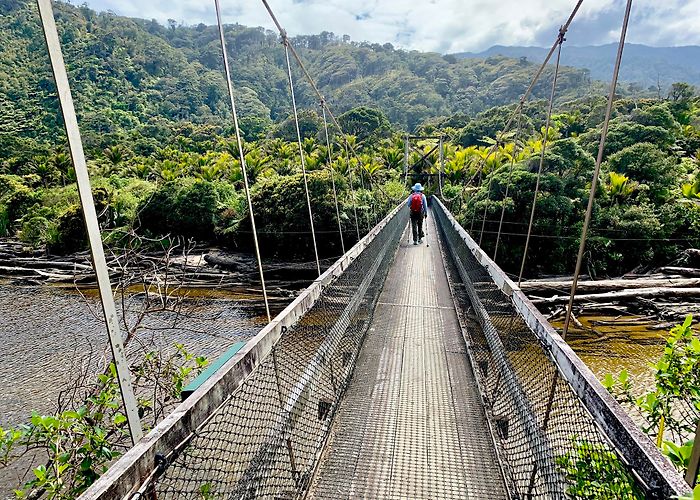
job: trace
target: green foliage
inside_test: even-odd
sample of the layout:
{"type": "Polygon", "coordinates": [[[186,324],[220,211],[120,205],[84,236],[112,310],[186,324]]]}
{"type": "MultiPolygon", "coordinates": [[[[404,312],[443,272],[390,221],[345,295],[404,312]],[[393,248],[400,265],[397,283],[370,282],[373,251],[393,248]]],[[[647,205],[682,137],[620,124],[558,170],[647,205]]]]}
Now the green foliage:
{"type": "Polygon", "coordinates": [[[67,254],[82,250],[87,247],[87,233],[85,227],[82,211],[79,205],[74,205],[69,208],[58,218],[57,231],[57,236],[54,241],[47,242],[49,251],[61,254],[67,254]]]}
{"type": "MultiPolygon", "coordinates": [[[[115,366],[112,362],[105,372],[97,376],[97,380],[86,386],[88,396],[83,401],[75,401],[73,407],[46,416],[33,412],[27,424],[8,429],[0,428],[0,469],[27,452],[39,449],[47,454],[47,462],[33,469],[33,476],[14,492],[17,499],[28,498],[33,490],[44,490],[47,499],[54,500],[76,498],[106,471],[109,464],[126,450],[128,434],[127,420],[122,407],[115,366]]],[[[180,344],[176,344],[173,355],[167,356],[155,351],[146,353],[142,361],[130,366],[135,385],[148,381],[152,385],[157,384],[165,393],[164,400],[139,399],[139,413],[143,418],[158,405],[179,400],[182,387],[186,381],[200,373],[208,364],[207,358],[194,356],[180,344]]],[[[155,397],[156,392],[151,389],[150,394],[155,397]]]]}
{"type": "MultiPolygon", "coordinates": [[[[323,129],[323,125],[321,117],[314,111],[306,110],[302,110],[298,113],[299,127],[299,131],[302,138],[317,137],[323,129]]],[[[296,124],[294,120],[294,116],[290,115],[274,129],[273,136],[289,142],[297,142],[297,135],[296,124]]]]}
{"type": "Polygon", "coordinates": [[[681,189],[683,197],[688,199],[695,200],[700,199],[700,175],[696,174],[693,182],[687,183],[682,184],[681,189]]]}
{"type": "Polygon", "coordinates": [[[621,203],[632,195],[636,188],[635,183],[630,182],[629,178],[623,174],[619,174],[612,171],[609,174],[609,182],[606,187],[609,197],[616,203],[621,203]]]}
{"type": "Polygon", "coordinates": [[[389,134],[391,125],[386,117],[381,111],[366,107],[360,107],[349,110],[338,117],[338,121],[344,132],[351,135],[356,136],[359,141],[363,141],[371,137],[382,137],[389,134]]]}
{"type": "Polygon", "coordinates": [[[2,215],[0,219],[5,221],[0,226],[4,226],[4,230],[0,234],[8,232],[17,227],[20,220],[32,205],[37,202],[38,196],[36,192],[26,185],[26,180],[21,177],[14,175],[0,175],[0,204],[2,215]]]}
{"type": "Polygon", "coordinates": [[[636,396],[633,382],[624,370],[617,378],[610,375],[605,376],[603,384],[618,400],[637,409],[645,422],[643,429],[661,448],[675,466],[682,472],[687,468],[693,444],[693,437],[697,420],[700,416],[700,339],[692,327],[692,316],[688,316],[683,323],[674,327],[670,332],[663,354],[655,366],[655,389],[636,396]]]}
{"type": "MultiPolygon", "coordinates": [[[[252,199],[262,252],[288,257],[313,256],[313,249],[309,221],[309,216],[302,174],[273,177],[259,181],[252,192],[252,199]]],[[[317,239],[320,253],[327,255],[340,255],[340,242],[337,236],[338,224],[329,171],[315,171],[308,174],[309,191],[314,219],[314,228],[317,233],[325,236],[317,239]]],[[[354,228],[353,202],[349,197],[344,180],[336,175],[336,189],[343,194],[339,195],[341,223],[348,242],[352,237],[354,228]]],[[[248,249],[251,244],[250,224],[247,216],[241,222],[235,236],[235,243],[248,249]]],[[[365,213],[371,209],[357,190],[355,203],[361,220],[366,219],[365,213]]]]}
{"type": "Polygon", "coordinates": [[[607,162],[607,168],[611,171],[622,173],[639,183],[639,191],[654,202],[664,202],[670,198],[673,190],[676,186],[680,173],[675,161],[666,155],[654,145],[647,143],[638,143],[610,156],[607,162]]]}
{"type": "Polygon", "coordinates": [[[22,228],[18,235],[19,239],[35,248],[37,248],[48,243],[52,243],[57,239],[58,233],[57,227],[50,220],[45,217],[40,216],[36,216],[29,218],[25,216],[23,219],[22,228]]]}
{"type": "Polygon", "coordinates": [[[691,493],[687,495],[683,495],[677,498],[680,500],[700,500],[700,484],[696,486],[695,487],[691,493]]]}
{"type": "Polygon", "coordinates": [[[578,437],[571,437],[573,450],[557,458],[557,464],[565,475],[567,481],[570,485],[566,492],[568,497],[583,500],[596,500],[606,498],[613,498],[621,500],[640,500],[646,497],[635,485],[636,481],[615,454],[604,445],[594,444],[578,437]]]}
{"type": "MultiPolygon", "coordinates": [[[[606,140],[604,152],[604,158],[605,158],[626,148],[641,143],[650,143],[661,149],[666,149],[673,145],[674,139],[672,132],[659,126],[647,126],[632,122],[615,120],[611,122],[606,140]]],[[[600,130],[591,130],[580,136],[581,145],[593,155],[597,154],[600,135],[600,130]]]]}
{"type": "Polygon", "coordinates": [[[151,197],[144,199],[138,209],[138,218],[140,222],[140,229],[160,236],[170,233],[194,238],[200,241],[208,241],[213,237],[215,229],[227,204],[234,195],[233,188],[228,184],[218,181],[197,180],[190,178],[182,180],[166,182],[157,188],[151,197]]]}

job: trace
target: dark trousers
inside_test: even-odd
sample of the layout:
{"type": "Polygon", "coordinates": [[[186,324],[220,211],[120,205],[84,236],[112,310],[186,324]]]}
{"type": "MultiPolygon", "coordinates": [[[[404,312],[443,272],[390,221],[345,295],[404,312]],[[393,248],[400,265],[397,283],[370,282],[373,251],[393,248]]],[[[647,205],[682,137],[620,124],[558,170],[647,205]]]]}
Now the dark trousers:
{"type": "Polygon", "coordinates": [[[414,242],[424,238],[423,225],[424,215],[421,213],[416,213],[418,214],[411,213],[410,217],[411,221],[412,234],[414,242]]]}

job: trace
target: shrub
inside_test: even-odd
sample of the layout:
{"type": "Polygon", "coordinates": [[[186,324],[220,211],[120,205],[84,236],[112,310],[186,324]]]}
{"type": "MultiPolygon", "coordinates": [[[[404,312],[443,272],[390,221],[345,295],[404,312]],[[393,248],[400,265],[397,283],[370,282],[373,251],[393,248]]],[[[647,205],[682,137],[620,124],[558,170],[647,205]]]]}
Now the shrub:
{"type": "Polygon", "coordinates": [[[625,148],[609,157],[606,166],[608,170],[623,174],[640,184],[640,192],[644,191],[644,186],[648,188],[648,198],[656,203],[662,203],[669,199],[680,175],[679,168],[674,159],[670,158],[655,146],[649,143],[639,143],[625,148]]]}
{"type": "Polygon", "coordinates": [[[31,207],[20,221],[20,230],[17,235],[20,240],[36,248],[46,244],[50,244],[55,242],[58,236],[57,224],[55,214],[52,208],[36,204],[31,207]]]}
{"type": "Polygon", "coordinates": [[[200,241],[211,241],[215,239],[215,230],[220,220],[221,215],[234,195],[233,187],[223,182],[188,179],[167,182],[159,187],[149,198],[145,199],[139,204],[137,217],[140,223],[140,229],[155,235],[164,235],[168,233],[194,238],[200,241]]]}
{"type": "MultiPolygon", "coordinates": [[[[312,259],[314,255],[307,204],[302,174],[295,174],[290,176],[269,178],[259,181],[252,193],[253,206],[262,252],[268,255],[312,259]]],[[[308,183],[318,247],[322,255],[341,255],[338,225],[329,171],[317,171],[308,174],[308,183]]],[[[340,201],[341,223],[345,235],[346,249],[352,241],[355,233],[353,207],[344,183],[341,179],[335,183],[340,201]]],[[[234,244],[250,249],[252,242],[249,218],[246,216],[241,222],[236,233],[234,244]]],[[[363,213],[369,208],[360,201],[360,193],[356,193],[361,232],[365,227],[363,213]]]]}
{"type": "Polygon", "coordinates": [[[0,175],[0,207],[2,207],[0,219],[5,222],[0,222],[0,234],[4,233],[7,234],[18,225],[19,220],[33,204],[37,202],[39,197],[37,193],[24,184],[21,177],[13,175],[0,175]]]}
{"type": "Polygon", "coordinates": [[[54,241],[48,241],[48,251],[59,254],[64,254],[73,253],[87,248],[87,236],[81,207],[78,205],[73,205],[64,213],[59,217],[56,231],[57,233],[54,241]]]}

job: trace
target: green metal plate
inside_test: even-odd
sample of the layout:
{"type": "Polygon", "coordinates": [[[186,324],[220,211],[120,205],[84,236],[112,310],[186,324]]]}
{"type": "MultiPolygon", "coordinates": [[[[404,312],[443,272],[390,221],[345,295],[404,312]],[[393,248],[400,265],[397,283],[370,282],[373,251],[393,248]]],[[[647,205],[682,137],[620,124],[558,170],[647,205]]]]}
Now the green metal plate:
{"type": "Polygon", "coordinates": [[[233,345],[215,361],[212,363],[193,380],[181,391],[181,400],[184,401],[188,397],[216,372],[246,345],[246,342],[238,342],[233,345]]]}

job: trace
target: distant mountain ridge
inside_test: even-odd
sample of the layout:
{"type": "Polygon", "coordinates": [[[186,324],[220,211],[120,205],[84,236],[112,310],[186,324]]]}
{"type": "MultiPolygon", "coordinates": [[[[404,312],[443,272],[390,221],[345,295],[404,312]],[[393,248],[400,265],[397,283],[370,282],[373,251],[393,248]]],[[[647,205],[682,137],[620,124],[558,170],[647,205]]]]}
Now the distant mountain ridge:
{"type": "MultiPolygon", "coordinates": [[[[624,52],[620,78],[623,82],[638,84],[644,88],[655,87],[660,83],[662,91],[675,82],[686,82],[700,87],[700,46],[655,47],[639,44],[626,44],[624,52]]],[[[562,64],[590,71],[590,79],[609,81],[612,73],[617,48],[617,44],[609,44],[597,46],[569,46],[564,44],[562,51],[562,64]]],[[[502,46],[497,45],[478,53],[466,52],[453,55],[459,58],[475,58],[482,59],[499,55],[518,58],[523,57],[534,63],[544,60],[548,49],[540,47],[502,46]]]]}

